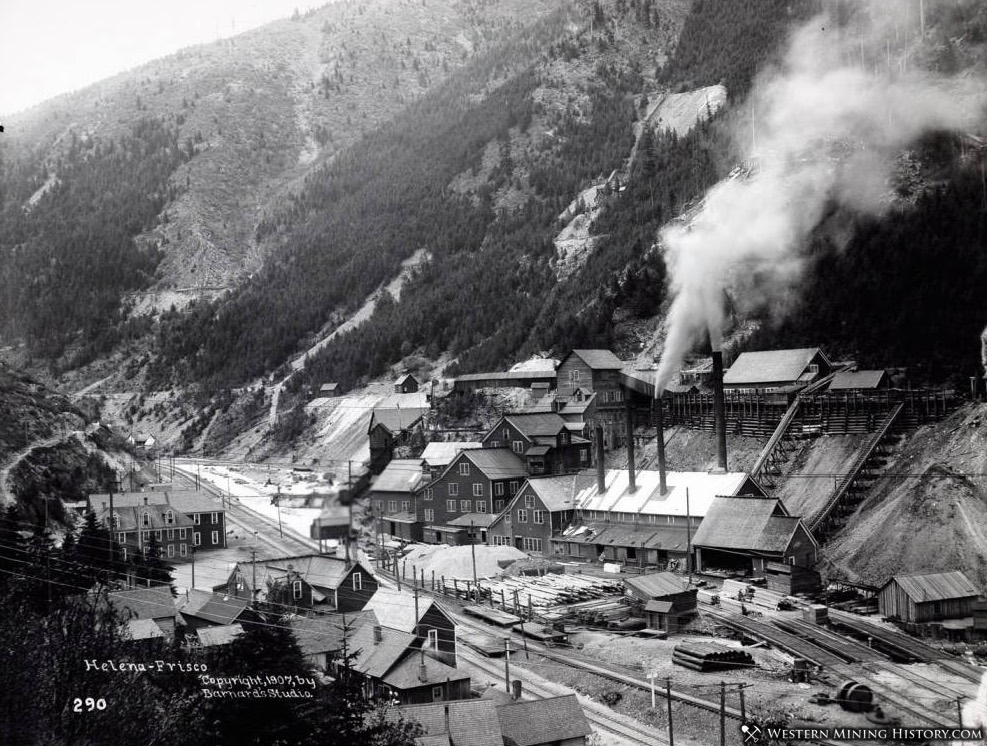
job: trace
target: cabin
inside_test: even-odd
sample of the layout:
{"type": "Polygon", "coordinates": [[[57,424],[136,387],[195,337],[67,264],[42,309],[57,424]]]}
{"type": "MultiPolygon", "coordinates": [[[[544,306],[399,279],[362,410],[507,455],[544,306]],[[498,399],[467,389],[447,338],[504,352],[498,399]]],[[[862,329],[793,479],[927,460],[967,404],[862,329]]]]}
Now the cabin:
{"type": "Polygon", "coordinates": [[[394,385],[394,393],[401,394],[415,393],[419,391],[420,383],[412,374],[405,374],[398,378],[394,385]]]}
{"type": "Polygon", "coordinates": [[[526,413],[505,415],[480,439],[484,448],[508,448],[524,460],[529,474],[533,476],[567,473],[590,467],[591,462],[589,441],[574,433],[569,424],[557,413],[526,413]]]}
{"type": "Polygon", "coordinates": [[[832,371],[832,365],[820,348],[800,348],[800,349],[748,352],[742,353],[724,374],[723,383],[725,393],[769,393],[801,388],[829,375],[832,371]]]}
{"type": "Polygon", "coordinates": [[[336,398],[339,394],[339,387],[338,383],[332,382],[321,384],[319,391],[319,398],[336,398]]]}
{"type": "Polygon", "coordinates": [[[415,501],[419,519],[423,526],[423,540],[427,543],[467,544],[469,540],[466,528],[449,524],[452,520],[474,513],[498,513],[506,507],[506,503],[515,495],[528,474],[524,461],[508,448],[481,448],[461,451],[434,480],[418,488],[415,501]]]}
{"type": "Polygon", "coordinates": [[[224,584],[214,587],[214,591],[239,598],[271,601],[293,607],[299,611],[323,611],[348,612],[363,609],[378,589],[377,581],[372,572],[360,563],[323,555],[304,555],[291,557],[237,563],[224,584]]]}
{"type": "Polygon", "coordinates": [[[736,496],[732,497],[715,497],[692,540],[695,550],[697,567],[700,571],[721,570],[742,572],[760,577],[765,576],[767,563],[778,562],[810,569],[817,562],[819,545],[799,517],[790,516],[782,503],[778,499],[736,496]]]}
{"type": "Polygon", "coordinates": [[[673,634],[683,629],[697,612],[697,588],[690,588],[683,577],[667,572],[661,572],[629,577],[624,581],[627,594],[641,603],[648,629],[663,631],[668,634],[673,634]]]}
{"type": "Polygon", "coordinates": [[[526,701],[518,701],[497,706],[497,714],[505,746],[585,746],[592,729],[575,694],[526,701]]]}
{"type": "Polygon", "coordinates": [[[425,414],[430,410],[426,407],[378,407],[373,410],[368,428],[371,473],[380,474],[392,458],[395,447],[408,444],[414,433],[422,431],[422,422],[425,414]]]}
{"type": "Polygon", "coordinates": [[[919,623],[969,617],[973,616],[974,606],[981,594],[979,589],[975,587],[961,571],[896,575],[889,579],[878,592],[878,609],[881,616],[907,623],[919,623]]]}
{"type": "Polygon", "coordinates": [[[575,474],[566,476],[531,478],[526,480],[517,494],[491,524],[487,536],[487,543],[496,546],[512,546],[523,551],[551,556],[551,538],[561,532],[574,519],[576,508],[576,494],[595,483],[592,475],[575,474]]]}
{"type": "Polygon", "coordinates": [[[226,626],[257,618],[249,608],[250,600],[243,598],[235,598],[224,594],[194,589],[189,589],[178,599],[178,611],[187,633],[196,633],[205,627],[226,626]]]}
{"type": "Polygon", "coordinates": [[[381,625],[390,628],[413,634],[418,642],[416,646],[424,650],[431,656],[452,666],[457,666],[456,626],[448,612],[436,600],[421,595],[417,600],[412,594],[380,588],[366,605],[366,610],[373,612],[381,625]]]}
{"type": "Polygon", "coordinates": [[[390,462],[377,478],[370,490],[370,497],[374,515],[378,517],[380,531],[394,538],[410,542],[423,540],[422,525],[417,516],[417,508],[415,504],[416,490],[423,478],[420,459],[395,459],[390,462]]]}

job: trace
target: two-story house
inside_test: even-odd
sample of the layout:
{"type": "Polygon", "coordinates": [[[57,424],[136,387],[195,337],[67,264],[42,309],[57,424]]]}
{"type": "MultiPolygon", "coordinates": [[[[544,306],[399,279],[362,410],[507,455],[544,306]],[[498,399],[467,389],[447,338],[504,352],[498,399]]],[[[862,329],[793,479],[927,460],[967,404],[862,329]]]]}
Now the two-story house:
{"type": "Polygon", "coordinates": [[[604,428],[605,441],[608,447],[617,447],[624,442],[625,393],[621,383],[621,371],[627,364],[609,350],[596,349],[592,350],[574,350],[562,360],[556,371],[556,382],[557,396],[569,397],[578,389],[588,393],[595,393],[596,424],[604,428]]]}
{"type": "Polygon", "coordinates": [[[527,480],[505,510],[498,515],[488,530],[487,544],[513,546],[523,551],[550,554],[550,539],[569,525],[575,516],[577,494],[595,483],[592,474],[583,474],[531,478],[527,480]]]}
{"type": "Polygon", "coordinates": [[[378,532],[387,534],[393,538],[408,541],[422,541],[422,525],[416,514],[416,490],[423,479],[421,459],[396,459],[391,461],[376,479],[370,491],[370,496],[373,513],[378,522],[378,532]]]}
{"type": "Polygon", "coordinates": [[[509,448],[481,448],[461,451],[435,479],[419,488],[417,494],[418,517],[422,524],[424,541],[430,543],[464,544],[470,541],[467,526],[450,525],[451,521],[472,513],[487,514],[500,512],[517,492],[528,474],[525,462],[509,448]]]}
{"type": "Polygon", "coordinates": [[[373,474],[381,473],[393,456],[394,447],[409,443],[414,432],[421,431],[423,417],[429,411],[428,407],[395,407],[378,407],[373,410],[368,428],[370,455],[370,469],[373,474]]]}
{"type": "Polygon", "coordinates": [[[589,441],[574,433],[572,427],[557,413],[525,413],[504,415],[481,440],[484,448],[508,448],[523,459],[529,474],[533,476],[568,473],[587,468],[591,465],[591,450],[589,441]]]}

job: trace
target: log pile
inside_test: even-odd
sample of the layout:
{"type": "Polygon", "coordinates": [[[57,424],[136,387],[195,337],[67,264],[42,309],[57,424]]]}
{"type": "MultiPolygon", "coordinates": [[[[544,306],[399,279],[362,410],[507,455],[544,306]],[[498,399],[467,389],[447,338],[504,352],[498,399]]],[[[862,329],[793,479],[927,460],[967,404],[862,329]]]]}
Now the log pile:
{"type": "Polygon", "coordinates": [[[630,611],[622,600],[624,589],[622,581],[608,578],[600,578],[577,575],[563,575],[549,574],[540,577],[525,576],[505,577],[495,581],[489,581],[482,584],[493,605],[502,607],[505,611],[527,617],[529,608],[533,616],[546,622],[555,622],[564,620],[586,622],[593,620],[605,626],[607,622],[625,618],[630,611]]]}
{"type": "Polygon", "coordinates": [[[677,644],[673,650],[672,662],[695,671],[707,672],[739,667],[750,668],[755,665],[753,658],[746,650],[726,646],[711,642],[692,642],[677,644]]]}
{"type": "Polygon", "coordinates": [[[787,595],[738,581],[728,579],[724,582],[720,592],[720,600],[725,608],[738,609],[741,603],[745,604],[748,608],[755,607],[772,611],[777,610],[783,599],[790,601],[797,600],[787,595]]]}

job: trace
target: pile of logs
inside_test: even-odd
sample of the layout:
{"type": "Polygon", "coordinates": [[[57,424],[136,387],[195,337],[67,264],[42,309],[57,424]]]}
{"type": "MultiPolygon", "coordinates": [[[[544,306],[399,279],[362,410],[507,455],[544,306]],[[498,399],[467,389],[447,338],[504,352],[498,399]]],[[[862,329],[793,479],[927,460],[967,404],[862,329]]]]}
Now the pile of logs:
{"type": "Polygon", "coordinates": [[[750,668],[755,665],[753,658],[748,652],[742,649],[730,647],[711,642],[692,642],[677,644],[673,650],[672,662],[690,669],[703,672],[714,671],[738,667],[750,668]]]}
{"type": "Polygon", "coordinates": [[[582,612],[591,615],[603,614],[603,624],[627,616],[627,607],[620,601],[624,590],[622,581],[606,578],[599,578],[576,575],[563,575],[549,574],[537,577],[525,576],[507,577],[484,583],[484,591],[488,593],[493,605],[499,605],[506,611],[527,617],[530,610],[531,615],[549,622],[558,621],[566,618],[577,619],[582,612]],[[622,612],[614,616],[607,616],[619,608],[622,612]]]}

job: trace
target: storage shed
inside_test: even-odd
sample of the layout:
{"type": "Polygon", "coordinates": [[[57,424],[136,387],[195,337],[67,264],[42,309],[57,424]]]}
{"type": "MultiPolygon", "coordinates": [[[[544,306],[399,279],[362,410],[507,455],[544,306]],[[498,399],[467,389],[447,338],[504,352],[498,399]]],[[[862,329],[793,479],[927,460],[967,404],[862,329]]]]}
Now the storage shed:
{"type": "Polygon", "coordinates": [[[917,623],[972,616],[974,603],[981,593],[960,570],[951,572],[902,575],[895,575],[883,585],[878,594],[878,609],[882,616],[908,623],[917,623]]]}

